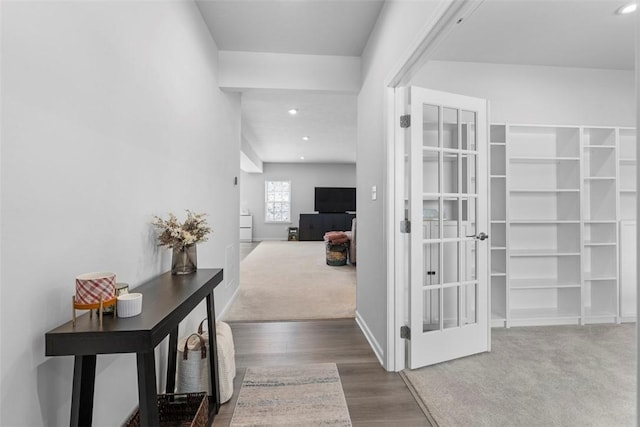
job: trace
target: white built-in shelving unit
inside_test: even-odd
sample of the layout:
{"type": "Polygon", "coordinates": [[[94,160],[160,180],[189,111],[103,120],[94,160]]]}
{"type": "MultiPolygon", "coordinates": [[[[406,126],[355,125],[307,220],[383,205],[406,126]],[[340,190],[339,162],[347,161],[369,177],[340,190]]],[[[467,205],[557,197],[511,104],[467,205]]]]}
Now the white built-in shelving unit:
{"type": "Polygon", "coordinates": [[[635,175],[636,171],[635,130],[626,128],[536,125],[495,124],[490,126],[491,238],[491,287],[492,325],[497,326],[560,324],[580,324],[598,322],[619,322],[621,296],[619,227],[622,220],[635,219],[635,175]]]}
{"type": "Polygon", "coordinates": [[[636,185],[637,163],[637,146],[635,129],[621,127],[618,131],[618,177],[620,221],[619,232],[620,247],[619,256],[620,262],[619,266],[620,276],[620,316],[622,321],[635,321],[637,317],[636,297],[637,291],[636,250],[636,219],[637,211],[636,207],[637,191],[636,185]]]}
{"type": "Polygon", "coordinates": [[[635,129],[625,128],[620,128],[618,131],[618,153],[619,175],[620,207],[621,220],[628,221],[636,221],[636,193],[637,151],[636,134],[635,129]]]}
{"type": "Polygon", "coordinates": [[[606,321],[618,321],[618,295],[619,281],[618,258],[619,244],[618,240],[617,161],[616,128],[594,128],[586,127],[582,129],[583,143],[583,191],[584,195],[583,212],[583,264],[584,278],[582,300],[583,298],[583,322],[606,321]]]}
{"type": "Polygon", "coordinates": [[[491,213],[490,235],[491,253],[490,258],[491,262],[490,275],[492,318],[492,324],[506,326],[509,290],[507,284],[508,269],[507,244],[508,240],[506,191],[508,179],[506,165],[507,148],[506,141],[506,125],[491,125],[489,145],[490,155],[490,183],[491,213]]]}

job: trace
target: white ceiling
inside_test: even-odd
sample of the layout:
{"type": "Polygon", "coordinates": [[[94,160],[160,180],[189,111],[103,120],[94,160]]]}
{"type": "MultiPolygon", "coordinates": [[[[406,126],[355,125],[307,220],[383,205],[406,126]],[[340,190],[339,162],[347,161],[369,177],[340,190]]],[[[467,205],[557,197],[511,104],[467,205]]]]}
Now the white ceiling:
{"type": "Polygon", "coordinates": [[[631,70],[634,66],[635,15],[618,15],[614,12],[629,0],[485,0],[483,4],[450,35],[439,48],[436,57],[441,60],[575,67],[631,70]]]}
{"type": "MultiPolygon", "coordinates": [[[[634,69],[634,16],[617,16],[614,11],[627,0],[485,0],[472,16],[466,18],[440,46],[435,58],[441,60],[620,69],[634,69]]],[[[360,56],[383,4],[381,0],[262,0],[256,1],[234,0],[198,0],[198,5],[220,50],[304,54],[360,56]]],[[[305,157],[304,162],[354,162],[356,154],[356,96],[297,92],[248,92],[243,94],[243,123],[247,136],[258,155],[266,162],[301,162],[300,155],[305,157]],[[285,111],[293,106],[301,109],[298,117],[290,117],[285,111]],[[309,142],[300,140],[303,135],[312,136],[309,142]]]]}
{"type": "Polygon", "coordinates": [[[198,5],[220,50],[320,55],[360,56],[363,50],[383,4],[383,0],[252,0],[199,0],[198,5]]]}
{"type": "MultiPolygon", "coordinates": [[[[197,3],[215,41],[220,50],[315,55],[360,56],[372,31],[384,2],[380,0],[198,0],[197,3]]],[[[263,162],[348,163],[356,163],[356,96],[288,91],[259,92],[249,91],[242,94],[242,111],[243,133],[263,162]],[[295,118],[286,114],[289,108],[298,108],[300,112],[295,118]],[[301,140],[304,135],[311,136],[309,141],[301,140]]]]}
{"type": "Polygon", "coordinates": [[[355,163],[356,121],[356,95],[340,94],[311,93],[298,91],[276,92],[248,91],[242,95],[242,120],[250,129],[245,135],[260,158],[265,162],[300,162],[331,163],[355,163]],[[298,109],[298,114],[291,116],[287,111],[292,108],[298,109]],[[303,141],[302,136],[310,136],[308,141],[303,141]]]}

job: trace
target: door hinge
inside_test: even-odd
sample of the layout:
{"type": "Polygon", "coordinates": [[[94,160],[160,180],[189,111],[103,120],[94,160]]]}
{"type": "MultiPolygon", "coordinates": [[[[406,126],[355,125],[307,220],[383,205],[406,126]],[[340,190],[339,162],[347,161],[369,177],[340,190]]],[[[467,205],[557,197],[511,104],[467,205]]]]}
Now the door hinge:
{"type": "Polygon", "coordinates": [[[401,326],[400,331],[400,337],[403,339],[411,340],[411,334],[410,327],[408,326],[401,326]]]}
{"type": "Polygon", "coordinates": [[[404,220],[400,222],[400,232],[403,233],[411,233],[411,221],[407,220],[404,220]]]}
{"type": "Polygon", "coordinates": [[[408,115],[401,115],[400,118],[400,127],[403,128],[409,128],[411,125],[411,115],[407,114],[408,115]]]}

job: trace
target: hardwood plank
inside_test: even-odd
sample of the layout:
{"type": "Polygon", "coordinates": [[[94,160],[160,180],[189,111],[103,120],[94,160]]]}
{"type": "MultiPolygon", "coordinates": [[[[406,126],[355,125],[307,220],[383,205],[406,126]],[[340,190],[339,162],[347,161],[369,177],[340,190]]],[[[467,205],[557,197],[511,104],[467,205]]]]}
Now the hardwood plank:
{"type": "Polygon", "coordinates": [[[343,388],[352,419],[359,422],[393,422],[404,426],[411,422],[416,422],[420,425],[429,425],[418,405],[414,400],[401,377],[396,373],[387,372],[377,363],[338,364],[338,369],[343,382],[343,388]]]}
{"type": "Polygon", "coordinates": [[[395,398],[381,398],[372,392],[373,396],[364,398],[351,398],[345,394],[349,411],[353,421],[383,421],[396,422],[396,425],[404,425],[404,421],[423,419],[424,425],[429,426],[428,421],[413,398],[409,395],[409,399],[403,399],[398,396],[395,398]]]}
{"type": "Polygon", "coordinates": [[[430,427],[431,425],[424,419],[404,419],[400,421],[377,420],[354,421],[352,416],[352,423],[353,427],[400,427],[398,426],[407,427],[430,427]]]}
{"type": "Polygon", "coordinates": [[[431,426],[398,373],[387,372],[382,368],[354,319],[338,319],[288,322],[231,322],[235,345],[237,374],[234,383],[234,393],[232,399],[222,406],[213,423],[213,427],[227,427],[231,420],[246,367],[257,366],[292,365],[333,362],[337,364],[351,418],[354,426],[431,426]]]}
{"type": "Polygon", "coordinates": [[[239,392],[246,370],[246,368],[236,368],[236,376],[234,380],[234,390],[233,394],[231,398],[228,402],[224,403],[220,406],[219,413],[217,414],[213,424],[213,426],[228,426],[230,423],[236,403],[238,398],[239,392]]]}

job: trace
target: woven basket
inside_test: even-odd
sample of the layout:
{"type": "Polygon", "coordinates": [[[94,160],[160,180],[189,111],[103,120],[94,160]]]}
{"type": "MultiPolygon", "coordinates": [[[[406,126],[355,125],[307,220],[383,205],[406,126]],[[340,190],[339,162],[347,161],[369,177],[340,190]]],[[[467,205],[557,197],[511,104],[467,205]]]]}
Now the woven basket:
{"type": "MultiPolygon", "coordinates": [[[[166,394],[158,395],[158,409],[160,425],[164,427],[207,427],[209,413],[208,408],[208,398],[206,393],[190,393],[188,394],[166,394]]],[[[127,427],[141,427],[139,411],[137,408],[124,425],[122,426],[127,427]]]]}
{"type": "Polygon", "coordinates": [[[347,255],[348,245],[343,243],[339,244],[333,244],[327,241],[326,248],[326,261],[327,265],[334,266],[342,266],[347,264],[347,255]]]}

